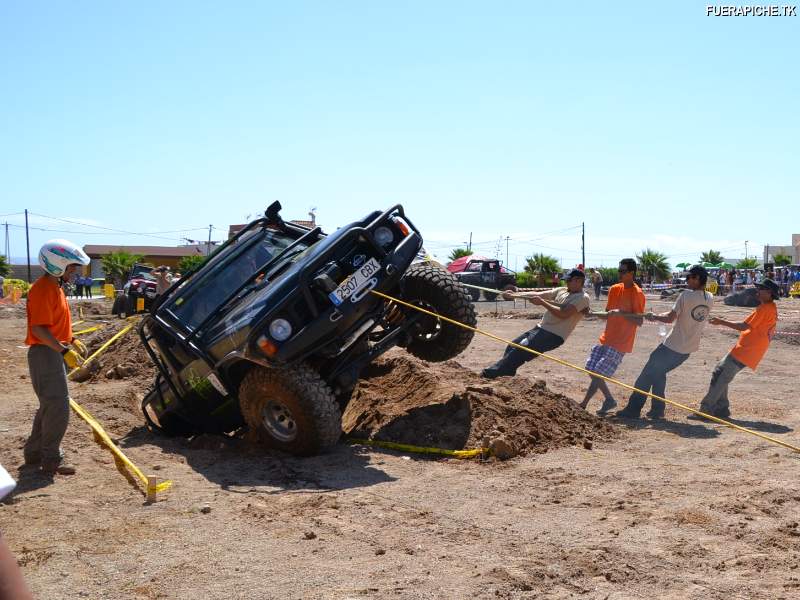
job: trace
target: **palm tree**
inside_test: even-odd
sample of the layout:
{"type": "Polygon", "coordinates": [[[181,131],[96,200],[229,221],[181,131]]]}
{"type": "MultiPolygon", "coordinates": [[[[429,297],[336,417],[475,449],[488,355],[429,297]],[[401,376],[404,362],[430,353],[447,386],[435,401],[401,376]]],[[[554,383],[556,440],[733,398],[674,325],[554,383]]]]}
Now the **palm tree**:
{"type": "Polygon", "coordinates": [[[759,260],[755,257],[749,257],[742,259],[740,259],[736,267],[738,269],[754,269],[758,266],[759,260]]]}
{"type": "Polygon", "coordinates": [[[524,271],[537,275],[537,282],[539,287],[543,287],[546,276],[550,276],[561,271],[560,266],[557,259],[551,256],[539,253],[525,259],[527,264],[524,267],[524,271]]]}
{"type": "Polygon", "coordinates": [[[665,255],[659,252],[646,248],[636,257],[640,269],[649,275],[656,281],[662,281],[668,279],[671,275],[671,268],[665,255]]]}
{"type": "Polygon", "coordinates": [[[134,255],[122,250],[110,253],[101,257],[102,267],[105,273],[109,276],[121,287],[124,281],[133,265],[142,259],[143,255],[134,255]]]}
{"type": "Polygon", "coordinates": [[[466,248],[455,248],[448,257],[450,261],[453,261],[464,256],[468,256],[473,254],[473,252],[466,248]]]}
{"type": "Polygon", "coordinates": [[[774,264],[777,266],[785,266],[791,264],[792,260],[790,256],[782,254],[778,254],[773,257],[774,264]]]}
{"type": "Polygon", "coordinates": [[[700,258],[700,262],[705,262],[713,264],[718,264],[723,262],[723,258],[722,254],[718,251],[714,250],[710,250],[707,252],[703,252],[700,258]]]}

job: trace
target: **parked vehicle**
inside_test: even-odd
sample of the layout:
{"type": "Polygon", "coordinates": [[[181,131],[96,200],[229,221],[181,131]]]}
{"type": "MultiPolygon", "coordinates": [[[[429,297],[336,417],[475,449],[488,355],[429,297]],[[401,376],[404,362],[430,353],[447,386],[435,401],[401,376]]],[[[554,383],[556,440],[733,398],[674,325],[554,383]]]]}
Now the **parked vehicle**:
{"type": "Polygon", "coordinates": [[[156,296],[157,285],[156,278],[151,273],[155,267],[150,265],[137,263],[131,268],[121,293],[116,296],[112,309],[112,314],[125,318],[130,315],[137,313],[138,298],[144,298],[144,311],[149,311],[156,296]]]}
{"type": "Polygon", "coordinates": [[[395,345],[426,361],[445,361],[461,353],[472,340],[473,332],[376,294],[385,294],[474,327],[476,314],[465,289],[447,270],[428,262],[414,263],[423,239],[400,205],[371,213],[362,220],[340,228],[330,235],[281,220],[277,201],[266,212],[264,217],[249,224],[206,261],[155,301],[152,311],[139,325],[140,336],[159,373],[142,406],[148,425],[169,434],[186,435],[201,432],[231,433],[246,427],[269,446],[296,454],[313,454],[334,445],[340,436],[341,417],[363,368],[395,345]]]}
{"type": "MultiPolygon", "coordinates": [[[[516,277],[515,273],[505,268],[499,259],[492,259],[481,256],[469,255],[448,263],[447,268],[461,283],[500,290],[510,289],[515,285],[516,277]]],[[[482,291],[472,288],[467,288],[473,301],[478,301],[482,291]]],[[[497,297],[498,293],[483,291],[483,295],[486,300],[494,301],[497,297]]]]}

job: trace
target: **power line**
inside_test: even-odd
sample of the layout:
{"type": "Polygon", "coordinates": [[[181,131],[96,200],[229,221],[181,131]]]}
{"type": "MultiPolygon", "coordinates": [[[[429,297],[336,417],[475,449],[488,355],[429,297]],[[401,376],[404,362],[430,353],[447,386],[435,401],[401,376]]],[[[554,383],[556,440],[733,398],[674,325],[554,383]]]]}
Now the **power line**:
{"type": "MultiPolygon", "coordinates": [[[[172,238],[167,238],[162,236],[157,233],[135,232],[106,227],[63,218],[56,217],[30,212],[29,214],[44,218],[97,229],[100,229],[104,231],[130,235],[152,237],[173,241],[172,238]]],[[[205,230],[207,227],[195,227],[184,229],[176,230],[175,233],[185,232],[186,231],[205,230]]],[[[77,233],[89,233],[87,232],[74,232],[77,233]]],[[[167,234],[171,232],[163,232],[167,234]]]]}

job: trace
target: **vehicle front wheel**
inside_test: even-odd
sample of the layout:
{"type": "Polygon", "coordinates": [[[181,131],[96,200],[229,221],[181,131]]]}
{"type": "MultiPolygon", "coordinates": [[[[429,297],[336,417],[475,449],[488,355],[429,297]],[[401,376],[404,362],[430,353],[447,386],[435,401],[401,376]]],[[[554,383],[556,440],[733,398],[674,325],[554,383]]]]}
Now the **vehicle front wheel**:
{"type": "MultiPolygon", "coordinates": [[[[475,327],[477,322],[474,308],[469,294],[453,275],[437,266],[424,263],[419,263],[411,266],[405,274],[401,282],[403,297],[405,301],[468,326],[475,327]]],[[[433,362],[449,360],[464,351],[472,340],[475,332],[429,315],[422,315],[421,319],[414,324],[411,330],[412,339],[407,348],[408,352],[421,359],[433,362]]]]}
{"type": "Polygon", "coordinates": [[[246,423],[266,445],[296,455],[313,455],[334,446],[341,435],[341,415],[337,401],[332,391],[313,369],[304,365],[291,368],[255,368],[246,375],[239,388],[239,399],[241,412],[246,423]]]}

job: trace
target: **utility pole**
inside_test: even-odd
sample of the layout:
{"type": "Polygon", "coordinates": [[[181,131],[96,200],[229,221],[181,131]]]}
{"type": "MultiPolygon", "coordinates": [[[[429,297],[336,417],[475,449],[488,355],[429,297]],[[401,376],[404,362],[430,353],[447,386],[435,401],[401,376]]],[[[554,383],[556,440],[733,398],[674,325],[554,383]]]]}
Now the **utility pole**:
{"type": "Polygon", "coordinates": [[[585,252],[585,224],[586,223],[582,222],[582,234],[581,238],[582,254],[582,265],[584,270],[586,269],[585,252]]]}
{"type": "Polygon", "coordinates": [[[749,258],[748,257],[748,240],[745,240],[745,259],[749,258]]]}
{"type": "Polygon", "coordinates": [[[207,257],[210,253],[211,235],[212,232],[213,226],[213,225],[210,224],[209,227],[208,243],[207,244],[206,255],[207,257]]]}
{"type": "Polygon", "coordinates": [[[470,232],[469,236],[469,240],[467,250],[471,252],[472,236],[472,232],[470,232]]]}
{"type": "Polygon", "coordinates": [[[506,235],[506,263],[505,261],[506,267],[508,267],[509,255],[509,243],[510,237],[506,235]]]}
{"type": "Polygon", "coordinates": [[[29,232],[28,225],[28,211],[29,210],[25,209],[25,220],[26,242],[27,266],[27,277],[28,283],[32,283],[30,260],[29,232]]]}
{"type": "Polygon", "coordinates": [[[4,254],[10,265],[11,263],[10,250],[10,246],[8,228],[8,224],[9,223],[5,222],[5,237],[4,254]]]}

